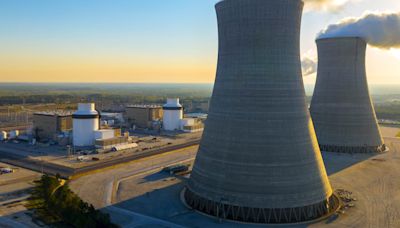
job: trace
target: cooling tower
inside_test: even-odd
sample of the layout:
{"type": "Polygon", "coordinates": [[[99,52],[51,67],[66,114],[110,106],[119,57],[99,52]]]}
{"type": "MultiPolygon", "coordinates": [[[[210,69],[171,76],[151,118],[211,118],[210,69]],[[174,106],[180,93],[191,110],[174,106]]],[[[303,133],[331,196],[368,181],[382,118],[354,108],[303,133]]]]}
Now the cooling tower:
{"type": "Polygon", "coordinates": [[[225,0],[216,4],[219,32],[219,55],[216,79],[205,128],[191,176],[183,195],[187,205],[201,212],[220,218],[244,222],[261,223],[287,223],[307,221],[318,218],[334,210],[336,203],[325,169],[310,116],[307,108],[301,72],[299,49],[299,36],[303,3],[299,0],[225,0]]]}
{"type": "Polygon", "coordinates": [[[349,37],[347,38],[329,38],[317,40],[318,52],[319,60],[317,81],[310,109],[321,150],[323,151],[353,153],[378,152],[385,149],[378,125],[374,109],[369,95],[365,65],[366,43],[363,39],[355,37],[349,37]]]}

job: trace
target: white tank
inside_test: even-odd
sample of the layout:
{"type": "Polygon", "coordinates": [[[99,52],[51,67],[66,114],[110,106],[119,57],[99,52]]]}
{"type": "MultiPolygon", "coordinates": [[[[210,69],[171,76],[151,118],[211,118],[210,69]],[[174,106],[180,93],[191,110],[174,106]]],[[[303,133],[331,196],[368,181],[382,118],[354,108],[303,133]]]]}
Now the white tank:
{"type": "Polygon", "coordinates": [[[9,132],[9,137],[10,139],[14,139],[18,137],[19,135],[19,131],[17,130],[13,130],[9,132]]]}
{"type": "Polygon", "coordinates": [[[166,103],[163,107],[163,129],[169,131],[179,130],[181,123],[180,125],[181,120],[183,117],[183,108],[181,104],[179,102],[179,98],[168,98],[166,103]]]}
{"type": "Polygon", "coordinates": [[[78,106],[78,110],[72,115],[73,121],[73,145],[78,147],[93,146],[95,138],[95,131],[99,129],[99,113],[95,109],[95,103],[79,103],[78,106]]]}
{"type": "Polygon", "coordinates": [[[7,139],[7,132],[5,131],[1,131],[0,134],[0,141],[3,141],[7,139]]]}

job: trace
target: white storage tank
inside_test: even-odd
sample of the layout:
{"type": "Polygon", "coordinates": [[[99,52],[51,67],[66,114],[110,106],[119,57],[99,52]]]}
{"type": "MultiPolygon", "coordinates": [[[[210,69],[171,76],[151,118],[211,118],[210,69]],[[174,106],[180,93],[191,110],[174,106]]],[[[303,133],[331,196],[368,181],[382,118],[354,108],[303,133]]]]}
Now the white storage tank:
{"type": "Polygon", "coordinates": [[[17,130],[13,130],[9,132],[9,138],[12,139],[16,139],[19,135],[19,131],[17,130]]]}
{"type": "Polygon", "coordinates": [[[79,147],[93,146],[95,141],[95,133],[99,128],[99,113],[95,109],[95,103],[79,103],[78,106],[78,110],[72,115],[73,121],[73,145],[79,147]]]}
{"type": "Polygon", "coordinates": [[[7,132],[5,131],[1,131],[0,136],[0,141],[8,140],[7,139],[7,132]]]}
{"type": "Polygon", "coordinates": [[[166,103],[163,107],[163,129],[169,131],[179,130],[180,129],[181,121],[183,117],[183,108],[181,104],[179,102],[179,98],[168,98],[166,103]]]}

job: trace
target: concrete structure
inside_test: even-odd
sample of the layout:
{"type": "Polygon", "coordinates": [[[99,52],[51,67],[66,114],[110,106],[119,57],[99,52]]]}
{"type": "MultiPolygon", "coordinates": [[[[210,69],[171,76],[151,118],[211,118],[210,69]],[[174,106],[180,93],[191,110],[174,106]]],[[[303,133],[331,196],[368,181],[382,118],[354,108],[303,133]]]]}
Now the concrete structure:
{"type": "Polygon", "coordinates": [[[185,132],[191,133],[192,132],[196,132],[203,131],[204,129],[204,125],[201,119],[195,118],[183,118],[180,122],[180,129],[185,132]]]}
{"type": "Polygon", "coordinates": [[[181,122],[183,118],[183,108],[181,104],[179,102],[179,98],[168,98],[166,103],[163,107],[163,129],[167,131],[171,131],[180,130],[181,122]]]}
{"type": "Polygon", "coordinates": [[[100,129],[102,130],[98,130],[94,131],[94,136],[95,140],[101,140],[110,139],[115,137],[115,130],[113,129],[100,129]]]}
{"type": "Polygon", "coordinates": [[[78,110],[72,115],[73,121],[73,145],[77,147],[83,147],[94,146],[95,142],[94,132],[99,129],[99,113],[95,109],[95,103],[79,103],[78,106],[78,110]]]}
{"type": "Polygon", "coordinates": [[[368,90],[365,65],[366,43],[363,39],[355,37],[349,37],[347,38],[330,38],[317,40],[319,61],[317,81],[310,109],[321,150],[326,151],[352,153],[375,152],[386,150],[379,130],[375,113],[368,90]]]}
{"type": "Polygon", "coordinates": [[[126,119],[129,125],[131,126],[135,125],[136,127],[143,128],[152,128],[153,124],[153,122],[162,120],[163,116],[163,111],[161,106],[155,105],[135,105],[133,106],[127,106],[126,109],[126,119]]]}
{"type": "Polygon", "coordinates": [[[325,169],[311,119],[307,108],[301,72],[299,37],[303,2],[299,0],[224,0],[216,4],[219,30],[219,52],[217,74],[208,117],[199,149],[190,179],[184,194],[186,204],[195,209],[213,216],[237,221],[259,223],[288,223],[312,220],[332,212],[337,206],[337,199],[333,194],[325,169]]]}
{"type": "Polygon", "coordinates": [[[46,139],[51,140],[55,139],[60,133],[67,132],[72,130],[72,112],[60,111],[55,111],[53,112],[40,112],[34,113],[33,118],[33,133],[36,138],[40,140],[46,139]]]}
{"type": "Polygon", "coordinates": [[[7,132],[5,131],[1,131],[0,134],[0,141],[2,141],[7,140],[7,132]]]}

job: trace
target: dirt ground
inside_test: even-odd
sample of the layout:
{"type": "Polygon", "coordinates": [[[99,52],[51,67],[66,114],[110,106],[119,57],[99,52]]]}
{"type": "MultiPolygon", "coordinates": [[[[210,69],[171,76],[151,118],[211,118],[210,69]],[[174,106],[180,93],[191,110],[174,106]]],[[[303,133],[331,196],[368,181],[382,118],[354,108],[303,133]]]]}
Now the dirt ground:
{"type": "MultiPolygon", "coordinates": [[[[400,227],[400,138],[395,138],[400,128],[388,127],[381,127],[385,142],[390,148],[389,152],[381,154],[355,154],[323,153],[326,168],[332,185],[334,189],[344,189],[354,199],[342,213],[337,217],[311,224],[280,226],[278,227],[347,227],[396,228],[400,227]]],[[[188,227],[263,227],[258,225],[242,224],[225,221],[220,222],[213,218],[207,217],[184,207],[180,200],[180,192],[185,182],[185,178],[176,178],[160,173],[153,173],[124,180],[120,183],[117,193],[115,207],[153,217],[188,227]]],[[[113,213],[113,218],[123,227],[133,227],[134,221],[127,216],[123,216],[119,213],[113,213]]]]}

